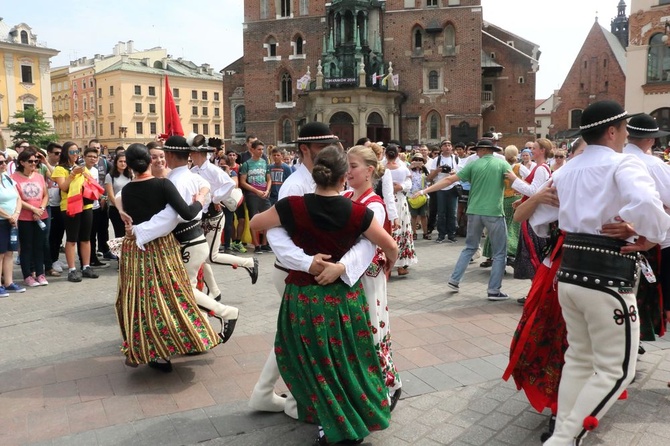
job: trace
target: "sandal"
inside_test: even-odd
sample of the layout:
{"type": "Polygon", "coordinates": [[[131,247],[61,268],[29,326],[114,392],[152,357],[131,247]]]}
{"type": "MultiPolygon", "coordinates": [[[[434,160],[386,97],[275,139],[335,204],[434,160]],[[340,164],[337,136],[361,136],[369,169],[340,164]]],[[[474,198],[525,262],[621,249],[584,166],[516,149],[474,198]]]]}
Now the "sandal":
{"type": "Polygon", "coordinates": [[[423,235],[423,239],[426,240],[432,240],[432,237],[430,233],[424,234],[423,235]]]}

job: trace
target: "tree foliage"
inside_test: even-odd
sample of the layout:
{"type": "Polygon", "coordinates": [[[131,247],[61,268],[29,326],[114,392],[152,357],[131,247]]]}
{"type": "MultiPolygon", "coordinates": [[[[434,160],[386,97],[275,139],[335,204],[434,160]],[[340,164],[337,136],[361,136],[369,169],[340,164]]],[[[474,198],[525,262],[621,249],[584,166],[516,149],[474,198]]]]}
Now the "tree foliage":
{"type": "Polygon", "coordinates": [[[37,147],[44,148],[51,142],[57,141],[58,137],[54,132],[50,124],[45,118],[42,110],[34,108],[28,108],[23,111],[16,112],[13,117],[16,121],[9,124],[8,127],[12,134],[12,140],[14,143],[24,140],[37,147]]]}

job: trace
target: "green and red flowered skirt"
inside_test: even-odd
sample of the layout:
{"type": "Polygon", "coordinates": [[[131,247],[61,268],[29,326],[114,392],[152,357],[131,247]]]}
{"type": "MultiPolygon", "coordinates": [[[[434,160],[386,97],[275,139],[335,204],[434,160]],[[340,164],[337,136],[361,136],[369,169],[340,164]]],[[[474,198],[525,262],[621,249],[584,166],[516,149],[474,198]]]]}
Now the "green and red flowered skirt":
{"type": "Polygon", "coordinates": [[[371,431],[384,429],[389,426],[390,415],[388,394],[370,329],[366,299],[360,282],[350,287],[340,281],[326,286],[314,285],[300,286],[287,283],[279,313],[275,347],[277,361],[281,375],[298,404],[298,415],[301,420],[322,425],[327,440],[330,444],[347,439],[358,439],[366,437],[371,431]]]}

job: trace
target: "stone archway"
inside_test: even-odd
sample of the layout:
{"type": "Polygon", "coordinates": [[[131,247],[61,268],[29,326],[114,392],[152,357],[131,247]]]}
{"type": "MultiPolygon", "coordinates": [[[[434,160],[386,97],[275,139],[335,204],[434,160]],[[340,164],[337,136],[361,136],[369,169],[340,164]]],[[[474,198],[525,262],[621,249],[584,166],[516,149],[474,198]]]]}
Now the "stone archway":
{"type": "Polygon", "coordinates": [[[372,112],[368,117],[366,122],[367,136],[370,140],[374,142],[379,141],[387,142],[391,139],[390,136],[390,128],[384,125],[383,117],[377,112],[372,112]]]}
{"type": "Polygon", "coordinates": [[[343,145],[346,147],[350,147],[355,143],[354,138],[354,121],[352,117],[349,113],[340,111],[332,115],[329,122],[330,127],[334,134],[338,136],[340,140],[344,141],[343,145]]]}

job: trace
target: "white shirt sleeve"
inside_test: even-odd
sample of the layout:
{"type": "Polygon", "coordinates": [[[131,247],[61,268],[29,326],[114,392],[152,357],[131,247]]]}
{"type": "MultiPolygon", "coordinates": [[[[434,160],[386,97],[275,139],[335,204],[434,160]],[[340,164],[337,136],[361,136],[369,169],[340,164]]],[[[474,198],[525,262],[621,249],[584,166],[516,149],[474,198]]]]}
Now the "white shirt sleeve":
{"type": "Polygon", "coordinates": [[[511,187],[518,192],[525,196],[529,197],[535,194],[540,188],[550,177],[550,172],[548,168],[541,166],[539,166],[535,171],[532,183],[530,184],[518,178],[513,182],[511,187]]]}
{"type": "Polygon", "coordinates": [[[347,285],[352,286],[356,283],[365,272],[373,260],[376,249],[374,245],[368,239],[361,237],[357,243],[342,257],[340,261],[345,267],[345,272],[340,277],[347,285]]]}
{"type": "Polygon", "coordinates": [[[392,222],[399,217],[395,201],[395,195],[393,191],[393,183],[390,170],[386,169],[380,181],[382,181],[382,197],[385,204],[388,216],[388,220],[392,222]]]}
{"type": "Polygon", "coordinates": [[[235,182],[221,169],[213,166],[208,168],[208,170],[217,170],[221,172],[216,172],[216,176],[217,182],[218,187],[210,191],[213,203],[220,203],[227,198],[228,198],[235,187],[235,182]]]}
{"type": "Polygon", "coordinates": [[[670,228],[670,218],[665,212],[654,182],[643,163],[634,156],[627,156],[619,165],[614,176],[619,191],[627,203],[620,211],[619,215],[623,221],[632,223],[637,233],[653,243],[659,243],[665,239],[670,228]]]}
{"type": "Polygon", "coordinates": [[[295,245],[286,230],[282,227],[278,227],[267,230],[266,235],[267,239],[272,248],[277,259],[281,264],[289,269],[297,271],[308,272],[313,260],[313,256],[308,255],[300,248],[295,245]]]}
{"type": "Polygon", "coordinates": [[[406,176],[401,185],[402,186],[402,190],[404,193],[408,193],[410,191],[412,183],[411,180],[411,172],[405,167],[403,167],[404,171],[406,172],[406,176]]]}
{"type": "MultiPolygon", "coordinates": [[[[559,208],[557,207],[546,204],[539,204],[535,209],[528,222],[538,236],[544,238],[549,237],[549,227],[550,223],[557,221],[559,217],[559,208]]],[[[549,182],[545,182],[538,190],[539,191],[544,189],[549,186],[549,182]]]]}
{"type": "Polygon", "coordinates": [[[160,237],[166,236],[173,231],[177,224],[177,222],[184,221],[169,204],[165,208],[156,214],[148,221],[133,226],[133,232],[136,238],[137,245],[141,248],[147,243],[160,237]]]}

